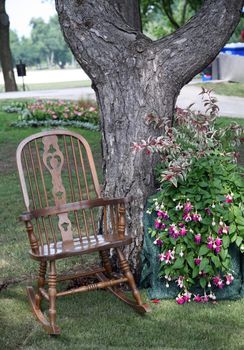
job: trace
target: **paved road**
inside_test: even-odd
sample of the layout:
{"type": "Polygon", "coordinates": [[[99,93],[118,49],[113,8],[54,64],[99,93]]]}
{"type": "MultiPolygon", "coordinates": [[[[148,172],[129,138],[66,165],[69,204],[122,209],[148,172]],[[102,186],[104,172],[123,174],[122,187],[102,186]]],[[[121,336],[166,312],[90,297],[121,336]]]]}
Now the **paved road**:
{"type": "MultiPolygon", "coordinates": [[[[83,87],[79,88],[74,88],[55,90],[44,90],[34,91],[16,92],[0,93],[0,99],[32,98],[51,99],[62,99],[77,100],[82,98],[85,99],[94,99],[95,97],[94,91],[89,87],[83,87]]],[[[220,110],[219,114],[223,116],[244,118],[244,98],[227,96],[222,96],[218,95],[217,97],[220,110]]],[[[177,101],[177,107],[185,108],[194,102],[195,104],[195,109],[204,112],[204,108],[201,103],[201,96],[198,95],[201,90],[200,86],[196,86],[193,84],[189,84],[182,89],[177,101]]]]}

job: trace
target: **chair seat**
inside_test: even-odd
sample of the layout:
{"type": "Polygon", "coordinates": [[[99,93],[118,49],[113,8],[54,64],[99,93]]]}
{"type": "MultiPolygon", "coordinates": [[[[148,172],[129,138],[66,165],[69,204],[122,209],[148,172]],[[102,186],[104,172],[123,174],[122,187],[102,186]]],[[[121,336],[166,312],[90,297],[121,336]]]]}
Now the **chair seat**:
{"type": "Polygon", "coordinates": [[[98,235],[97,237],[91,236],[88,238],[83,236],[82,241],[78,238],[71,241],[66,242],[60,241],[56,243],[46,244],[39,248],[39,254],[35,254],[31,251],[29,252],[32,258],[36,260],[54,260],[76,255],[80,255],[102,250],[119,247],[123,245],[131,244],[132,240],[131,236],[125,235],[123,239],[122,239],[117,236],[106,237],[106,238],[102,235],[98,235]]]}

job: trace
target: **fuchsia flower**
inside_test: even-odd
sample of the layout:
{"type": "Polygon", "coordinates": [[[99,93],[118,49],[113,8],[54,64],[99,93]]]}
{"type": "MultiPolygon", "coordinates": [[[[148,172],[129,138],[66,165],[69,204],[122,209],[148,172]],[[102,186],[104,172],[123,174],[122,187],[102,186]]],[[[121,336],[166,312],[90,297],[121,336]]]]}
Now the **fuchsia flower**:
{"type": "Polygon", "coordinates": [[[226,195],[225,196],[225,202],[228,203],[232,203],[233,201],[233,195],[228,195],[230,194],[226,195]]]}
{"type": "Polygon", "coordinates": [[[175,253],[173,249],[173,251],[169,250],[165,253],[163,253],[159,255],[160,262],[161,261],[165,261],[166,264],[171,264],[172,262],[173,259],[174,261],[174,255],[175,253]]]}
{"type": "Polygon", "coordinates": [[[184,284],[183,285],[184,277],[185,276],[179,276],[177,280],[177,285],[181,288],[183,288],[184,284]]]}
{"type": "Polygon", "coordinates": [[[224,234],[228,234],[229,232],[229,227],[225,224],[223,222],[222,226],[221,224],[218,230],[218,234],[220,235],[224,234]]]}
{"type": "Polygon", "coordinates": [[[185,215],[184,213],[182,217],[184,221],[188,222],[192,221],[192,218],[190,214],[189,213],[185,213],[185,215]]]}
{"type": "Polygon", "coordinates": [[[179,231],[180,236],[185,236],[187,233],[187,231],[184,225],[179,231]]]}
{"type": "Polygon", "coordinates": [[[228,274],[224,276],[226,280],[226,282],[225,280],[226,285],[230,285],[233,281],[234,280],[234,276],[232,274],[228,273],[228,274]]]}
{"type": "Polygon", "coordinates": [[[214,276],[212,279],[213,282],[215,286],[221,289],[224,287],[224,282],[221,278],[220,276],[214,276]]]}
{"type": "Polygon", "coordinates": [[[194,261],[195,265],[197,265],[197,266],[201,264],[202,258],[198,257],[199,258],[195,258],[194,261]]]}
{"type": "Polygon", "coordinates": [[[175,224],[171,224],[168,231],[169,234],[172,238],[177,239],[179,236],[179,232],[175,224]]]}
{"type": "Polygon", "coordinates": [[[209,298],[206,294],[201,297],[201,302],[204,303],[209,301],[209,298]]]}
{"type": "Polygon", "coordinates": [[[222,245],[222,238],[221,240],[218,236],[215,241],[216,246],[218,246],[218,247],[222,245]]]}
{"type": "Polygon", "coordinates": [[[199,234],[201,233],[197,234],[194,236],[194,240],[197,245],[199,245],[201,242],[201,234],[199,234]]]}
{"type": "Polygon", "coordinates": [[[184,210],[183,208],[184,212],[185,213],[189,213],[193,208],[193,207],[190,201],[187,201],[184,205],[184,210]]]}
{"type": "Polygon", "coordinates": [[[202,301],[202,297],[199,295],[195,295],[193,301],[198,302],[198,303],[202,301]]]}
{"type": "Polygon", "coordinates": [[[210,208],[205,208],[205,211],[208,216],[211,216],[212,213],[210,208]]]}
{"type": "Polygon", "coordinates": [[[198,222],[202,221],[202,219],[201,215],[197,213],[194,213],[191,215],[192,221],[198,222]]]}
{"type": "Polygon", "coordinates": [[[169,219],[169,215],[168,215],[167,211],[158,210],[157,212],[157,216],[163,219],[164,220],[168,220],[169,219]]]}
{"type": "Polygon", "coordinates": [[[156,240],[152,243],[160,247],[163,245],[163,241],[162,240],[157,238],[158,239],[154,239],[156,240]]]}
{"type": "Polygon", "coordinates": [[[185,300],[184,296],[179,296],[176,298],[176,302],[180,305],[184,304],[185,302],[185,300]]]}
{"type": "Polygon", "coordinates": [[[162,230],[166,228],[166,224],[161,222],[161,220],[160,219],[156,219],[154,223],[155,228],[161,230],[162,230]]]}

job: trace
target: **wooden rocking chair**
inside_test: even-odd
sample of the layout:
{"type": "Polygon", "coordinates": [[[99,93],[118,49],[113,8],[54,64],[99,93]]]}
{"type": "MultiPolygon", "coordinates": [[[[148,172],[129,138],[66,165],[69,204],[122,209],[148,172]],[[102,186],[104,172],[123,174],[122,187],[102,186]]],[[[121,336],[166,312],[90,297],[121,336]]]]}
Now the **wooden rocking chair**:
{"type": "Polygon", "coordinates": [[[148,305],[143,304],[128,263],[120,248],[131,243],[132,239],[130,235],[125,233],[125,210],[126,200],[122,198],[114,199],[102,198],[92,154],[87,141],[80,135],[64,130],[54,130],[36,134],[26,138],[19,145],[17,151],[17,163],[24,200],[27,211],[21,215],[21,220],[25,222],[31,249],[30,254],[31,258],[39,261],[39,276],[36,293],[32,287],[27,287],[28,297],[34,314],[49,334],[60,334],[60,330],[56,324],[56,298],[74,293],[106,288],[120,299],[142,313],[149,311],[148,305]],[[103,267],[71,275],[56,276],[56,260],[99,251],[103,267]],[[98,282],[79,287],[74,289],[57,292],[56,283],[85,276],[97,276],[98,282]],[[113,274],[109,256],[109,248],[116,248],[122,275],[113,274]],[[132,291],[134,301],[127,297],[117,286],[122,283],[128,283],[132,291]],[[45,317],[41,309],[41,301],[44,297],[49,303],[49,320],[45,317]],[[49,272],[46,284],[46,275],[47,265],[49,265],[49,272]],[[48,291],[43,287],[48,283],[48,291]]]}

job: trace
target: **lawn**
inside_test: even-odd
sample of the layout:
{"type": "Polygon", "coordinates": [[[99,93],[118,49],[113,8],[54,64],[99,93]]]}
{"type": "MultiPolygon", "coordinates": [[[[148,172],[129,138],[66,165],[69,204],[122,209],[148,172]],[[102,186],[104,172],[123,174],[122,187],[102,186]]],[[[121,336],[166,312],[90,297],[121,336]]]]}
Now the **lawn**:
{"type": "MultiPolygon", "coordinates": [[[[6,350],[65,349],[77,350],[82,349],[116,350],[153,349],[157,350],[190,349],[225,349],[239,350],[244,349],[244,325],[242,316],[244,311],[244,300],[232,301],[222,301],[216,304],[198,304],[192,303],[179,307],[174,300],[162,301],[156,305],[151,303],[152,313],[143,316],[137,315],[134,311],[105,291],[79,294],[58,300],[58,317],[57,322],[62,331],[61,337],[48,337],[34,319],[30,311],[25,292],[25,287],[34,277],[37,265],[28,258],[28,243],[23,225],[17,219],[23,208],[15,163],[15,152],[17,145],[24,137],[41,130],[42,128],[14,129],[9,126],[10,122],[18,117],[14,114],[7,114],[0,111],[0,211],[1,219],[0,240],[1,244],[0,261],[0,349],[6,350]]],[[[78,130],[87,139],[93,150],[95,161],[101,178],[101,160],[100,133],[83,130],[78,130]]],[[[61,271],[65,268],[74,269],[79,265],[88,263],[85,259],[78,258],[58,264],[61,271]]],[[[220,119],[219,122],[225,125],[234,119],[220,119]]],[[[143,298],[147,299],[146,291],[143,291],[143,298]]]]}
{"type": "Polygon", "coordinates": [[[209,89],[213,89],[214,90],[216,94],[228,96],[236,96],[243,97],[244,99],[244,83],[230,82],[221,82],[217,83],[202,83],[197,85],[202,86],[209,89]]]}

